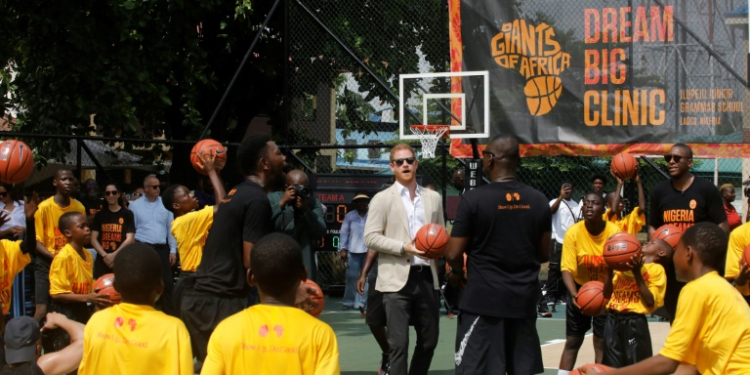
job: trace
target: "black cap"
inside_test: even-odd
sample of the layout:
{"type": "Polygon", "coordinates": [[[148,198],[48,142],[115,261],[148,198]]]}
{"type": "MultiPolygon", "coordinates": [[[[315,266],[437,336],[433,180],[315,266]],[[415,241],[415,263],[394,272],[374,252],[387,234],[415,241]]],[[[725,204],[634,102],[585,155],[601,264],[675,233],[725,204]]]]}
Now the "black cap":
{"type": "Polygon", "coordinates": [[[40,336],[40,329],[36,320],[27,316],[21,316],[11,319],[7,324],[5,330],[4,337],[6,349],[5,355],[7,363],[12,364],[33,361],[36,355],[36,343],[40,336]]]}

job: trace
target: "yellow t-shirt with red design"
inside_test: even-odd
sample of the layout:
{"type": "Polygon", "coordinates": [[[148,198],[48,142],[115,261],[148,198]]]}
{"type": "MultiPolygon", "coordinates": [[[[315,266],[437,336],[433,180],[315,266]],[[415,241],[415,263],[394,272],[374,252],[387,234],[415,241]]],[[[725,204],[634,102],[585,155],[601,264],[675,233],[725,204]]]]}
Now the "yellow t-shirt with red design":
{"type": "Polygon", "coordinates": [[[607,266],[603,258],[603,250],[606,240],[613,235],[621,232],[618,226],[610,222],[605,221],[606,225],[604,230],[598,236],[592,236],[587,230],[585,226],[585,222],[581,221],[568,228],[564,239],[561,260],[561,271],[566,271],[572,274],[577,284],[582,285],[589,281],[596,280],[604,282],[607,276],[607,266]]]}
{"type": "Polygon", "coordinates": [[[642,300],[640,291],[632,271],[614,271],[613,284],[613,293],[607,305],[607,309],[619,312],[626,312],[642,314],[648,314],[663,306],[667,280],[665,270],[661,265],[653,263],[647,263],[642,266],[641,272],[644,282],[654,298],[654,306],[650,307],[646,306],[642,300]]]}
{"type": "Polygon", "coordinates": [[[646,220],[645,215],[639,207],[634,207],[636,208],[627,215],[621,219],[619,219],[615,216],[609,217],[609,208],[604,215],[604,219],[611,222],[615,224],[620,228],[621,232],[625,232],[630,234],[635,235],[640,232],[642,228],[646,225],[646,220]]]}
{"type": "MultiPolygon", "coordinates": [[[[733,279],[739,275],[739,263],[745,248],[750,242],[750,222],[733,229],[729,236],[728,248],[726,256],[725,271],[725,277],[733,279]]],[[[750,296],[750,281],[741,286],[734,286],[742,295],[750,296]]]]}
{"type": "Polygon", "coordinates": [[[201,375],[245,374],[251,368],[254,375],[287,375],[340,374],[339,355],[336,337],[330,326],[298,308],[260,304],[253,306],[227,318],[218,325],[211,336],[208,346],[208,354],[202,369],[201,375]]]}
{"type": "Polygon", "coordinates": [[[84,332],[83,356],[77,374],[86,375],[110,374],[115,375],[148,374],[193,375],[194,371],[190,337],[186,328],[182,321],[156,310],[152,306],[130,304],[124,302],[95,313],[87,323],[84,332]]]}
{"type": "Polygon", "coordinates": [[[11,306],[12,296],[12,287],[16,274],[22,271],[24,267],[30,263],[31,259],[30,254],[23,254],[20,246],[23,241],[0,240],[0,263],[2,266],[2,274],[0,274],[0,301],[2,308],[3,315],[7,315],[11,306]]]}
{"type": "Polygon", "coordinates": [[[49,295],[65,294],[90,294],[93,290],[93,263],[91,254],[84,249],[82,257],[70,244],[66,244],[57,254],[52,261],[49,274],[50,288],[49,295]]]}
{"type": "Polygon", "coordinates": [[[703,375],[750,375],[750,308],[741,295],[715,271],[713,271],[687,283],[680,293],[674,322],[664,345],[659,354],[678,362],[696,366],[699,373],[703,375]]]}
{"type": "Polygon", "coordinates": [[[203,250],[209,230],[213,222],[214,206],[207,206],[200,210],[188,213],[179,217],[175,218],[172,224],[171,232],[177,243],[177,247],[180,257],[181,270],[194,273],[201,261],[203,250]]]}
{"type": "Polygon", "coordinates": [[[59,218],[64,214],[68,212],[79,212],[85,216],[85,208],[80,202],[72,198],[68,207],[63,208],[57,205],[54,201],[54,196],[41,202],[35,215],[35,221],[36,239],[40,242],[54,255],[64,246],[69,243],[58,228],[59,218]]]}

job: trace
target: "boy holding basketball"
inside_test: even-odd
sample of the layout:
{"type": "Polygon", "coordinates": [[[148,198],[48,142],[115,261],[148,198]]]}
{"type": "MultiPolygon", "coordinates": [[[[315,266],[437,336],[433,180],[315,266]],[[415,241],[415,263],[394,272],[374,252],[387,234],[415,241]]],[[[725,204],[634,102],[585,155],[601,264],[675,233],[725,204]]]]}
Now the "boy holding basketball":
{"type": "Polygon", "coordinates": [[[251,370],[255,374],[298,374],[302,375],[325,374],[339,374],[339,354],[335,335],[330,326],[296,307],[295,302],[300,283],[308,276],[304,266],[301,248],[292,237],[279,233],[271,233],[256,243],[250,256],[253,267],[247,271],[247,283],[258,286],[261,302],[223,320],[216,328],[211,336],[208,347],[208,353],[201,372],[202,375],[245,374],[251,370]]]}
{"type": "Polygon", "coordinates": [[[725,278],[732,283],[735,287],[743,296],[746,301],[750,304],[750,283],[747,282],[750,280],[750,265],[742,260],[745,249],[750,243],[750,222],[733,229],[729,236],[729,242],[726,256],[725,271],[725,278]]]}
{"type": "Polygon", "coordinates": [[[606,307],[608,311],[604,332],[605,343],[602,363],[616,368],[636,363],[652,356],[651,340],[646,316],[663,305],[666,283],[666,277],[664,268],[656,262],[662,258],[668,259],[672,253],[672,249],[669,244],[662,240],[655,239],[642,245],[642,253],[634,256],[628,261],[631,271],[620,271],[608,268],[603,294],[605,299],[609,301],[606,307]]]}
{"type": "Polygon", "coordinates": [[[215,155],[206,155],[200,152],[198,156],[201,161],[197,163],[208,175],[215,192],[217,205],[207,206],[196,212],[199,202],[192,192],[183,185],[172,185],[165,189],[162,195],[162,203],[167,210],[173,213],[175,218],[171,226],[171,232],[177,243],[177,248],[180,258],[181,273],[183,277],[194,273],[200,263],[206,238],[213,222],[213,217],[226,193],[221,179],[217,171],[215,155]]]}
{"type": "Polygon", "coordinates": [[[93,303],[101,305],[109,305],[109,299],[93,292],[93,261],[91,255],[83,246],[90,241],[91,232],[85,215],[77,212],[64,213],[60,218],[59,223],[60,232],[65,236],[68,243],[58,252],[51,264],[49,277],[50,283],[50,294],[53,302],[52,309],[62,313],[69,318],[84,324],[88,321],[90,314],[87,303],[93,303]]]}
{"type": "Polygon", "coordinates": [[[605,215],[605,219],[614,223],[624,232],[635,235],[646,225],[646,221],[645,214],[643,210],[646,206],[645,196],[643,187],[639,172],[637,170],[634,178],[638,188],[638,194],[639,204],[628,215],[621,217],[623,209],[622,198],[620,195],[624,182],[620,179],[616,177],[617,181],[617,189],[607,195],[607,203],[608,209],[605,215]]]}
{"type": "Polygon", "coordinates": [[[146,243],[129,244],[121,250],[114,265],[114,286],[123,298],[121,303],[96,313],[91,318],[84,331],[83,356],[78,373],[83,375],[92,374],[160,374],[183,375],[193,374],[193,357],[189,343],[190,339],[185,325],[178,319],[154,309],[154,305],[164,289],[162,277],[160,258],[157,252],[146,243]]]}
{"type": "Polygon", "coordinates": [[[67,244],[68,240],[62,233],[58,226],[60,217],[67,212],[77,212],[85,215],[85,208],[80,202],[71,197],[77,181],[70,170],[60,169],[56,173],[53,179],[53,185],[56,190],[55,195],[41,202],[35,215],[36,247],[37,255],[35,263],[35,297],[36,309],[33,317],[40,322],[46,314],[49,301],[50,282],[49,278],[51,261],[59,251],[67,244]]]}
{"type": "Polygon", "coordinates": [[[616,224],[604,220],[605,200],[598,192],[590,192],[585,195],[581,210],[585,221],[576,223],[568,229],[565,236],[561,264],[562,278],[569,295],[569,300],[566,310],[566,341],[560,362],[558,375],[565,375],[572,371],[580,348],[582,344],[586,333],[593,325],[595,357],[597,363],[601,363],[604,349],[604,329],[606,317],[602,316],[592,317],[584,315],[576,304],[575,297],[580,286],[590,281],[595,280],[605,283],[607,275],[607,267],[603,257],[603,247],[608,238],[621,231],[616,224]]]}
{"type": "MultiPolygon", "coordinates": [[[[686,230],[676,248],[673,258],[678,280],[687,282],[679,297],[676,316],[665,344],[659,354],[630,366],[605,373],[613,375],[649,375],[672,374],[681,363],[695,366],[701,375],[731,375],[750,374],[750,308],[737,291],[718,274],[717,270],[723,266],[724,256],[727,246],[727,236],[721,227],[711,223],[698,223],[686,230]]],[[[597,374],[595,369],[584,369],[588,375],[597,374]]]]}

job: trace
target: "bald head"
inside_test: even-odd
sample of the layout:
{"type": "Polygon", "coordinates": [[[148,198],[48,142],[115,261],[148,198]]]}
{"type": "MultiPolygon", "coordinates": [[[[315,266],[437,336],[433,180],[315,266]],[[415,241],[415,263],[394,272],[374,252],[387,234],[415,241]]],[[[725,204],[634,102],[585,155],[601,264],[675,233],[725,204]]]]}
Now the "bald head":
{"type": "Polygon", "coordinates": [[[520,159],[519,145],[516,138],[510,135],[502,135],[491,138],[487,147],[488,151],[494,153],[495,157],[499,159],[506,159],[517,163],[520,159]]]}
{"type": "Polygon", "coordinates": [[[304,171],[300,170],[292,170],[286,174],[286,185],[303,185],[307,186],[309,183],[309,179],[307,175],[304,171]]]}

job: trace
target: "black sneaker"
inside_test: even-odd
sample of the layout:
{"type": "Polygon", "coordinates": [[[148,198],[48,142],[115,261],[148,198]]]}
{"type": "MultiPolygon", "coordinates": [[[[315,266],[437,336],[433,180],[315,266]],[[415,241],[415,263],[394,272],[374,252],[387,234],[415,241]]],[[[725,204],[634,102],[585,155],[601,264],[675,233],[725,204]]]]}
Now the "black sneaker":
{"type": "Polygon", "coordinates": [[[390,364],[389,355],[387,354],[382,354],[381,366],[378,372],[378,375],[389,375],[390,371],[390,364]]]}

